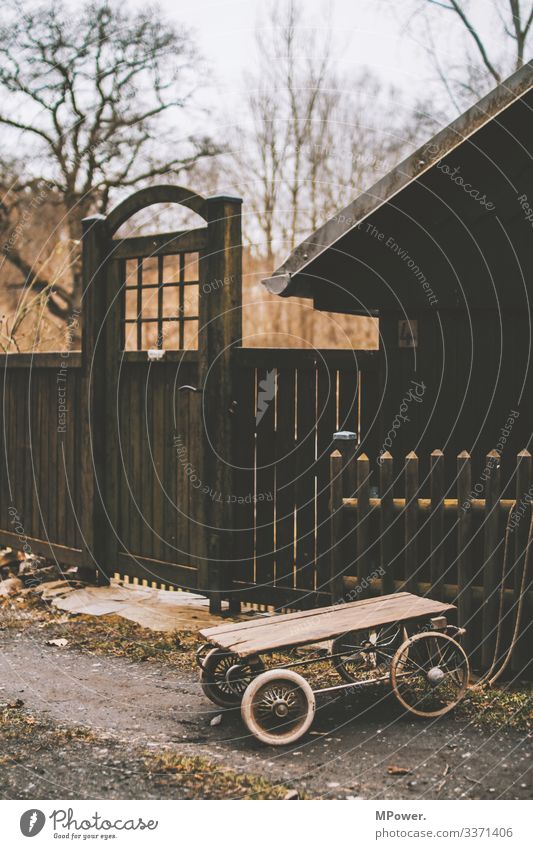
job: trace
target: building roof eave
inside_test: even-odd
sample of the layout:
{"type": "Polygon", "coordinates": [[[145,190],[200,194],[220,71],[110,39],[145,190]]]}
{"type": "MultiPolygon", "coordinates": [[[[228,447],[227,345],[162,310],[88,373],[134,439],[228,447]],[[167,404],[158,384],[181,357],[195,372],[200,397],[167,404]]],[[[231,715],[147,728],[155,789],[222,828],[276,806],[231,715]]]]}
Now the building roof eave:
{"type": "Polygon", "coordinates": [[[443,158],[521,97],[533,87],[533,60],[531,60],[425,143],[367,190],[338,212],[296,248],[270,277],[263,280],[263,284],[270,293],[285,297],[300,294],[293,278],[301,274],[315,260],[380,207],[434,166],[443,158]]]}

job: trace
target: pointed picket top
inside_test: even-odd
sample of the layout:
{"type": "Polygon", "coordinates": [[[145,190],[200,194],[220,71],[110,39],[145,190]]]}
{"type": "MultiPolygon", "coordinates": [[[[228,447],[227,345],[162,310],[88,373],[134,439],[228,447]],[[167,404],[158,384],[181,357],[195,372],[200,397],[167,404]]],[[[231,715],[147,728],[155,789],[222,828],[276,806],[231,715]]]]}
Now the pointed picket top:
{"type": "Polygon", "coordinates": [[[464,450],[458,454],[457,459],[463,459],[461,460],[471,459],[471,456],[468,451],[464,450]]]}
{"type": "Polygon", "coordinates": [[[496,449],[492,449],[492,450],[488,452],[487,457],[495,458],[499,458],[501,457],[500,452],[499,453],[496,449]]]}
{"type": "Polygon", "coordinates": [[[334,449],[331,453],[330,455],[330,459],[342,459],[342,455],[340,451],[338,449],[334,449]]]}
{"type": "Polygon", "coordinates": [[[528,450],[524,448],[519,452],[517,456],[521,458],[531,458],[532,455],[531,454],[528,450]]]}
{"type": "Polygon", "coordinates": [[[414,451],[410,451],[406,456],[406,460],[410,461],[414,460],[418,460],[418,457],[414,451]]]}
{"type": "Polygon", "coordinates": [[[359,455],[357,459],[358,462],[368,462],[369,458],[368,457],[365,453],[363,453],[359,455]]]}
{"type": "Polygon", "coordinates": [[[440,449],[435,449],[435,450],[431,452],[431,457],[443,457],[444,455],[442,450],[440,449]]]}
{"type": "Polygon", "coordinates": [[[393,458],[389,451],[385,451],[380,455],[380,459],[383,461],[386,461],[394,459],[393,458]]]}

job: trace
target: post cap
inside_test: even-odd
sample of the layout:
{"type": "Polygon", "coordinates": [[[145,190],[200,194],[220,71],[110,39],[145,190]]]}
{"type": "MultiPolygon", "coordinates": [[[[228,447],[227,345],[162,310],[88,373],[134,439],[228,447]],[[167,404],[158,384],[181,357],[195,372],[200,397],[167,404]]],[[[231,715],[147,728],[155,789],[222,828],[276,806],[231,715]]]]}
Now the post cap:
{"type": "Polygon", "coordinates": [[[355,432],[347,431],[338,431],[333,434],[333,440],[346,441],[357,441],[358,436],[355,432]]]}

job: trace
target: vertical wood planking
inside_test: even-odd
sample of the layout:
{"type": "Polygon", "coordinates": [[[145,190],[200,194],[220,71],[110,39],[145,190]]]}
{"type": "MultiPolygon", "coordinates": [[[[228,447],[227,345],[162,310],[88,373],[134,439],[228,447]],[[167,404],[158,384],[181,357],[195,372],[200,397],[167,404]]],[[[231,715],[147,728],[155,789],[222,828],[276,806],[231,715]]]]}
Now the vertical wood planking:
{"type": "Polygon", "coordinates": [[[393,459],[389,452],[385,451],[380,458],[380,489],[381,503],[380,526],[380,556],[381,566],[384,571],[382,578],[382,594],[388,594],[394,592],[394,566],[395,560],[393,548],[392,530],[393,520],[393,459]]]}
{"type": "Polygon", "coordinates": [[[9,504],[9,497],[7,483],[6,465],[7,447],[7,437],[8,419],[7,412],[8,408],[7,403],[8,398],[6,385],[7,379],[7,368],[0,370],[0,398],[1,408],[0,431],[0,519],[1,527],[9,528],[9,516],[8,512],[9,504]]]}
{"type": "Polygon", "coordinates": [[[359,418],[358,414],[359,394],[359,375],[354,359],[353,368],[339,370],[339,389],[338,408],[339,412],[338,421],[338,429],[352,431],[358,434],[359,430],[359,418]]]}
{"type": "Polygon", "coordinates": [[[235,483],[237,499],[242,499],[241,503],[237,503],[236,516],[237,536],[235,549],[237,561],[235,569],[235,578],[253,584],[254,574],[255,505],[254,501],[255,489],[255,370],[249,367],[242,369],[237,386],[236,408],[233,414],[235,421],[235,483]]]}
{"type": "Polygon", "coordinates": [[[136,426],[132,419],[131,400],[127,378],[127,373],[123,360],[120,371],[118,391],[119,395],[119,458],[118,456],[120,502],[118,528],[120,551],[130,551],[130,513],[131,497],[130,493],[131,481],[131,428],[136,426]]]}
{"type": "Polygon", "coordinates": [[[486,464],[488,475],[486,483],[486,492],[484,526],[483,615],[482,656],[482,663],[484,667],[488,667],[492,661],[494,652],[499,604],[500,566],[499,551],[502,539],[498,540],[499,520],[500,474],[500,458],[497,451],[493,450],[487,455],[486,464]]]}
{"type": "Polygon", "coordinates": [[[162,483],[164,490],[163,525],[164,529],[164,559],[171,563],[176,562],[177,555],[176,546],[176,524],[177,520],[176,501],[176,468],[178,461],[175,443],[176,429],[176,421],[174,407],[176,400],[179,375],[166,364],[163,389],[165,410],[166,431],[164,441],[164,459],[162,483]]]}
{"type": "Polygon", "coordinates": [[[277,396],[276,457],[276,585],[284,587],[295,587],[294,569],[295,565],[295,479],[297,472],[294,462],[295,454],[295,389],[296,383],[295,368],[284,367],[278,371],[277,396]]]}
{"type": "Polygon", "coordinates": [[[81,370],[69,367],[67,381],[72,412],[70,419],[70,426],[60,442],[64,457],[64,469],[62,465],[66,493],[65,512],[65,536],[66,544],[73,547],[81,547],[82,542],[80,537],[79,528],[81,506],[79,496],[79,482],[76,477],[79,471],[80,446],[81,442],[80,433],[80,392],[81,370]]]}
{"type": "Polygon", "coordinates": [[[142,512],[141,500],[143,488],[142,463],[142,433],[144,428],[142,397],[142,382],[139,368],[131,365],[124,365],[125,390],[130,402],[130,456],[131,464],[129,472],[131,493],[129,497],[129,537],[127,541],[128,550],[132,553],[137,555],[141,554],[142,546],[141,542],[142,512]]]}
{"type": "Polygon", "coordinates": [[[330,551],[331,541],[330,512],[330,455],[333,449],[333,434],[336,429],[336,374],[334,369],[330,369],[319,361],[317,373],[317,441],[316,483],[317,487],[316,508],[317,525],[316,538],[316,552],[317,590],[326,591],[330,580],[330,551]]]}
{"type": "Polygon", "coordinates": [[[457,520],[457,579],[458,585],[457,598],[458,620],[459,625],[467,629],[465,636],[465,648],[468,650],[472,641],[469,626],[472,613],[472,568],[470,547],[471,533],[471,508],[463,509],[468,500],[472,487],[471,458],[467,451],[463,451],[457,457],[457,491],[458,497],[457,520]]]}
{"type": "MultiPolygon", "coordinates": [[[[185,458],[192,468],[193,474],[197,476],[208,489],[207,493],[194,488],[187,473],[187,467],[181,464],[182,482],[182,505],[178,520],[178,538],[180,539],[181,563],[196,565],[203,586],[207,586],[209,581],[208,566],[208,557],[206,537],[210,530],[207,526],[210,520],[208,512],[209,500],[216,495],[214,482],[210,476],[210,472],[202,464],[202,444],[198,436],[202,431],[204,410],[202,392],[193,393],[187,392],[180,407],[180,419],[184,442],[187,447],[185,458]]],[[[188,369],[189,378],[187,382],[195,386],[198,381],[197,373],[188,369]]]]}
{"type": "Polygon", "coordinates": [[[296,582],[298,587],[304,590],[313,590],[315,586],[315,461],[316,457],[315,438],[316,406],[316,369],[299,369],[297,373],[296,404],[296,425],[297,439],[296,462],[296,497],[297,501],[296,514],[296,582]]]}
{"type": "Polygon", "coordinates": [[[369,518],[370,514],[369,497],[369,487],[370,465],[367,455],[363,453],[356,460],[357,470],[357,570],[358,586],[360,590],[359,599],[368,593],[362,592],[362,582],[367,581],[370,570],[370,556],[369,547],[370,543],[369,530],[369,518]]]}
{"type": "MultiPolygon", "coordinates": [[[[47,401],[49,406],[48,413],[48,435],[49,471],[47,484],[48,492],[48,507],[49,539],[55,542],[58,538],[58,488],[57,483],[58,468],[60,461],[59,455],[58,412],[59,399],[57,393],[57,374],[54,369],[50,369],[47,401]]],[[[73,425],[71,411],[66,415],[67,429],[73,425]]],[[[69,407],[68,393],[66,399],[66,406],[69,407]]]]}
{"type": "MultiPolygon", "coordinates": [[[[32,402],[31,454],[32,493],[31,510],[31,519],[30,523],[31,531],[35,536],[40,537],[40,532],[39,481],[40,477],[39,460],[40,442],[40,427],[42,412],[41,395],[41,382],[37,374],[33,383],[32,402]]],[[[8,430],[8,445],[9,443],[9,428],[8,430]]],[[[6,475],[8,468],[6,464],[6,475]]]]}
{"type": "Polygon", "coordinates": [[[371,465],[373,469],[379,450],[379,425],[380,391],[378,376],[376,372],[369,372],[362,370],[359,374],[359,386],[360,404],[359,423],[361,448],[369,457],[371,465]]]}
{"type": "Polygon", "coordinates": [[[147,371],[143,373],[143,377],[141,389],[142,393],[141,398],[142,403],[140,424],[141,430],[141,441],[143,480],[140,503],[142,512],[141,543],[141,552],[143,556],[153,557],[153,499],[152,494],[154,475],[153,459],[151,449],[153,438],[153,367],[149,367],[147,371]],[[148,479],[148,485],[144,484],[148,479]]]}
{"type": "Polygon", "coordinates": [[[340,452],[336,450],[330,455],[330,477],[329,502],[331,547],[329,552],[330,570],[330,591],[332,604],[337,604],[344,601],[344,592],[343,573],[344,569],[343,546],[342,542],[344,521],[343,510],[342,471],[343,461],[340,452]]]}
{"type": "Polygon", "coordinates": [[[414,452],[410,452],[406,457],[405,470],[405,494],[406,502],[404,519],[405,523],[405,589],[410,592],[416,592],[418,565],[418,495],[419,481],[418,458],[414,452]]]}
{"type": "Polygon", "coordinates": [[[152,504],[153,516],[153,556],[157,559],[163,560],[165,556],[165,542],[167,531],[164,519],[165,492],[164,487],[165,447],[168,431],[168,426],[165,413],[166,409],[165,396],[166,392],[165,381],[165,364],[160,366],[156,363],[152,372],[153,389],[152,410],[152,455],[153,459],[152,476],[153,500],[152,504]]]}
{"type": "Polygon", "coordinates": [[[67,417],[66,432],[61,432],[57,429],[60,427],[57,416],[54,421],[54,426],[56,433],[56,464],[57,487],[56,516],[56,541],[63,544],[66,539],[66,519],[69,506],[68,502],[66,472],[65,466],[67,458],[66,442],[69,438],[69,433],[76,428],[76,408],[73,396],[73,381],[72,376],[69,372],[67,363],[66,386],[67,405],[69,412],[67,417]]]}
{"type": "Polygon", "coordinates": [[[430,497],[431,503],[430,526],[430,567],[431,597],[437,600],[443,600],[444,592],[445,563],[444,558],[444,472],[445,468],[443,452],[437,449],[432,452],[430,459],[430,497]]]}
{"type": "Polygon", "coordinates": [[[275,414],[277,369],[262,369],[257,370],[256,476],[256,582],[261,585],[273,583],[275,570],[274,509],[275,473],[275,414]]]}
{"type": "Polygon", "coordinates": [[[48,370],[43,370],[41,384],[41,407],[42,411],[40,429],[39,452],[39,495],[41,518],[41,537],[44,541],[49,538],[50,527],[49,514],[50,461],[50,448],[49,439],[50,417],[49,403],[50,397],[50,383],[48,370]]]}
{"type": "MultiPolygon", "coordinates": [[[[25,527],[27,528],[26,533],[32,536],[31,521],[32,497],[31,437],[30,430],[31,424],[32,406],[30,396],[30,392],[31,382],[33,377],[32,370],[25,371],[23,380],[24,384],[24,406],[23,431],[20,436],[24,449],[24,474],[23,487],[24,521],[25,527]]],[[[63,535],[63,540],[67,539],[65,531],[63,535]]],[[[77,409],[74,405],[73,412],[77,409]]]]}
{"type": "MultiPolygon", "coordinates": [[[[527,498],[532,484],[532,460],[530,452],[523,449],[517,456],[516,483],[516,497],[517,519],[518,523],[514,530],[514,552],[512,544],[509,556],[514,559],[513,574],[513,603],[511,620],[513,627],[518,612],[529,532],[531,523],[531,497],[527,498]]],[[[513,671],[518,673],[522,672],[531,661],[531,637],[528,631],[528,616],[527,601],[525,599],[520,634],[511,659],[511,667],[513,671]]],[[[525,583],[526,593],[531,591],[531,575],[526,575],[525,583]]]]}

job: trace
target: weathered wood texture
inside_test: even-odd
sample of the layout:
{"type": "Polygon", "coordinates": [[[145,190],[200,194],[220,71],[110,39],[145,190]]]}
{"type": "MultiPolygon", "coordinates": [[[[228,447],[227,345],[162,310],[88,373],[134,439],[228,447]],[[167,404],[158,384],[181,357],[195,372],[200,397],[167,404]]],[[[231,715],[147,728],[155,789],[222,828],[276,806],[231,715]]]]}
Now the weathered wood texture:
{"type": "Polygon", "coordinates": [[[275,616],[266,620],[236,623],[202,630],[200,636],[211,643],[235,652],[242,657],[258,652],[331,639],[351,631],[364,630],[399,621],[407,621],[439,615],[453,609],[453,605],[445,604],[404,592],[395,594],[296,613],[275,616]]]}
{"type": "MultiPolygon", "coordinates": [[[[266,598],[270,587],[272,603],[315,605],[321,594],[330,592],[330,563],[329,458],[335,430],[353,430],[360,438],[360,449],[374,459],[377,454],[377,428],[363,431],[363,413],[369,385],[376,382],[378,359],[375,351],[274,349],[239,349],[234,351],[234,362],[240,394],[237,412],[231,421],[239,436],[239,489],[236,495],[241,502],[241,534],[254,540],[253,554],[246,564],[247,579],[243,579],[238,563],[235,571],[234,590],[244,600],[249,598],[250,573],[256,586],[264,587],[266,598]]],[[[342,464],[338,484],[345,480],[342,464]]],[[[375,417],[369,414],[367,418],[372,423],[375,417]]]]}
{"type": "MultiPolygon", "coordinates": [[[[491,665],[496,647],[501,658],[512,645],[517,613],[521,608],[516,645],[513,651],[512,668],[524,674],[532,660],[531,642],[526,637],[533,610],[530,576],[524,576],[531,512],[531,455],[525,449],[517,457],[516,500],[499,498],[499,454],[494,450],[486,457],[484,487],[472,483],[471,457],[465,450],[457,457],[456,498],[445,497],[442,473],[445,455],[435,450],[431,456],[431,498],[420,497],[422,486],[417,474],[418,458],[412,451],[408,456],[402,482],[405,489],[405,498],[392,498],[392,459],[387,452],[380,457],[379,496],[368,499],[365,489],[359,491],[358,497],[339,500],[337,477],[333,474],[338,452],[333,452],[330,490],[332,541],[332,579],[337,599],[339,577],[344,576],[345,593],[362,595],[372,583],[374,592],[388,593],[395,587],[409,587],[437,599],[452,599],[458,610],[458,624],[467,628],[466,644],[476,665],[486,669],[491,665]],[[351,541],[352,550],[347,550],[346,539],[351,541]],[[354,529],[355,537],[349,535],[349,527],[354,529]],[[483,491],[485,498],[474,497],[483,491]]],[[[355,463],[363,469],[367,459],[359,457],[355,463]]]]}
{"type": "Polygon", "coordinates": [[[80,471],[82,440],[76,415],[81,403],[81,366],[65,352],[54,362],[47,354],[41,368],[40,355],[34,355],[32,366],[28,361],[12,368],[13,359],[8,357],[0,378],[0,396],[2,408],[2,426],[0,434],[0,523],[2,543],[13,547],[46,555],[63,562],[79,565],[82,537],[79,523],[81,512],[80,471]]]}

